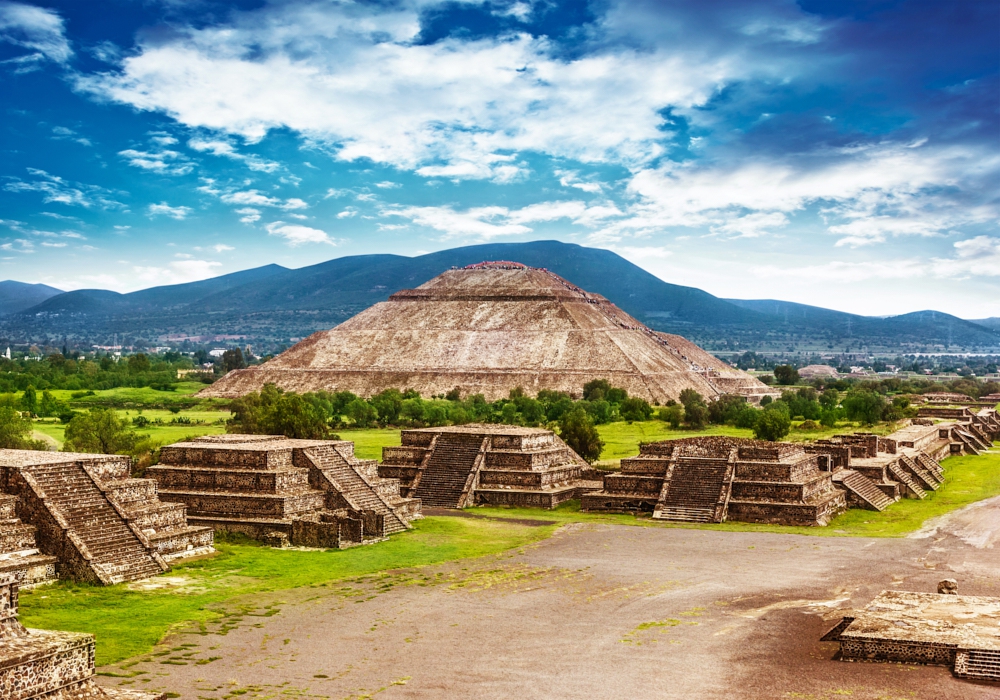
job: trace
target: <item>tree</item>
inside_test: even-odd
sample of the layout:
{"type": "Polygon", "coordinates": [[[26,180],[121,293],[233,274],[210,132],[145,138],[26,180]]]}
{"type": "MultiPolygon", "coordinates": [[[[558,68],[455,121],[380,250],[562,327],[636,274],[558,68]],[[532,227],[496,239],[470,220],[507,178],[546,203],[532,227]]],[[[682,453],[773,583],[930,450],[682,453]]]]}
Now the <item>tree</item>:
{"type": "Polygon", "coordinates": [[[837,408],[840,403],[840,393],[836,389],[830,388],[824,391],[820,396],[818,400],[820,404],[823,408],[828,410],[837,408]]]}
{"type": "Polygon", "coordinates": [[[590,464],[600,458],[604,443],[600,438],[593,421],[587,413],[581,408],[577,408],[564,415],[559,425],[561,437],[578,455],[590,464]]]}
{"type": "Polygon", "coordinates": [[[284,435],[291,438],[308,439],[330,438],[330,427],[328,423],[330,408],[329,395],[287,393],[272,384],[266,384],[260,392],[253,392],[233,401],[230,407],[233,417],[227,426],[227,431],[233,433],[284,435]]]}
{"type": "Polygon", "coordinates": [[[46,448],[45,442],[31,440],[32,430],[32,423],[29,417],[24,415],[11,406],[1,406],[0,411],[0,448],[11,449],[28,449],[41,450],[46,448]]]}
{"type": "Polygon", "coordinates": [[[134,457],[151,449],[152,445],[147,437],[138,435],[125,418],[119,417],[113,409],[94,408],[86,413],[76,414],[66,426],[63,451],[72,452],[130,455],[134,457]]]}
{"type": "Polygon", "coordinates": [[[148,356],[142,353],[138,353],[129,357],[127,365],[129,372],[135,374],[150,371],[151,367],[148,356]]]}
{"type": "Polygon", "coordinates": [[[643,399],[638,397],[629,397],[621,404],[620,411],[623,419],[630,422],[635,421],[646,421],[652,416],[653,410],[649,403],[643,399]]]}
{"type": "Polygon", "coordinates": [[[696,430],[704,428],[707,425],[709,417],[709,410],[702,396],[696,391],[689,388],[682,391],[679,398],[684,407],[684,423],[687,428],[696,430]]]}
{"type": "Polygon", "coordinates": [[[345,412],[348,417],[354,424],[357,428],[368,428],[375,424],[378,418],[378,414],[375,408],[369,403],[361,399],[356,399],[346,406],[345,412]]]}
{"type": "Polygon", "coordinates": [[[584,384],[583,391],[583,399],[587,401],[596,401],[605,398],[611,387],[610,383],[604,379],[595,379],[584,384]]]}
{"type": "Polygon", "coordinates": [[[21,407],[30,414],[36,414],[38,409],[38,403],[36,391],[33,385],[28,385],[21,399],[21,407]]]}
{"type": "Polygon", "coordinates": [[[397,424],[404,399],[402,392],[394,388],[389,388],[373,396],[369,399],[369,403],[374,407],[378,415],[378,419],[381,425],[397,424]]]}
{"type": "Polygon", "coordinates": [[[881,395],[866,389],[856,389],[849,392],[843,400],[842,405],[849,420],[862,422],[867,425],[873,425],[881,419],[885,408],[885,400],[881,395]]]}
{"type": "Polygon", "coordinates": [[[799,379],[798,371],[790,365],[778,365],[773,370],[775,378],[780,385],[787,386],[794,385],[799,379]]]}
{"type": "Polygon", "coordinates": [[[734,422],[736,417],[747,403],[745,397],[739,395],[725,394],[719,397],[708,406],[709,410],[709,421],[713,424],[721,425],[734,422]]]}
{"type": "Polygon", "coordinates": [[[754,436],[758,439],[772,441],[777,441],[784,437],[790,432],[791,426],[791,420],[787,412],[779,408],[771,410],[765,410],[760,413],[753,428],[754,436]]]}
{"type": "Polygon", "coordinates": [[[222,371],[226,373],[235,370],[244,369],[246,366],[246,361],[241,349],[237,347],[225,351],[222,356],[222,371]]]}
{"type": "Polygon", "coordinates": [[[681,405],[674,403],[675,404],[661,407],[658,411],[657,415],[660,420],[666,422],[674,429],[679,429],[684,416],[684,410],[681,405]]]}

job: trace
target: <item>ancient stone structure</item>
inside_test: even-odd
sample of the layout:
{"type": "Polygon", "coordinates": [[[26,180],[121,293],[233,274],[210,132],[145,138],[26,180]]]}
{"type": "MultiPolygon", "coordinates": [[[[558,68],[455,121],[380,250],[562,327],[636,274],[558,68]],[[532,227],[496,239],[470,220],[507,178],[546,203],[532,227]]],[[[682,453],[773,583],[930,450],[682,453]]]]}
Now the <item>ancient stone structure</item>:
{"type": "Polygon", "coordinates": [[[404,493],[419,498],[425,506],[460,508],[472,505],[501,505],[552,508],[567,500],[580,497],[583,493],[600,488],[600,483],[582,480],[582,473],[589,466],[553,432],[544,429],[502,425],[466,425],[435,428],[404,430],[401,437],[402,447],[383,447],[383,461],[379,468],[380,475],[399,479],[404,493]]]}
{"type": "Polygon", "coordinates": [[[697,522],[721,522],[725,520],[803,525],[823,525],[847,507],[844,493],[835,487],[830,472],[820,469],[821,462],[828,469],[828,460],[806,452],[801,445],[724,437],[700,437],[643,444],[637,457],[622,460],[620,473],[605,475],[603,490],[583,495],[581,505],[584,510],[623,512],[651,511],[655,519],[697,522]]]}
{"type": "Polygon", "coordinates": [[[840,643],[839,659],[846,661],[873,661],[950,666],[956,676],[981,681],[1000,682],[1000,636],[996,633],[1000,624],[1000,598],[964,596],[948,593],[939,594],[896,591],[884,591],[855,616],[846,617],[824,637],[822,641],[835,641],[840,643]]]}
{"type": "Polygon", "coordinates": [[[162,494],[186,505],[191,522],[278,543],[329,548],[344,547],[377,540],[412,527],[409,521],[419,516],[420,500],[401,497],[397,480],[379,478],[376,460],[357,460],[352,442],[335,440],[296,440],[277,435],[213,435],[163,447],[159,464],[149,468],[148,473],[158,484],[162,494]]]}
{"type": "Polygon", "coordinates": [[[234,371],[201,392],[203,396],[236,397],[262,388],[267,382],[293,391],[348,390],[366,397],[388,388],[414,389],[424,396],[441,395],[457,387],[463,395],[483,394],[488,401],[507,397],[511,388],[520,387],[532,394],[546,388],[579,395],[586,381],[603,379],[653,403],[676,399],[682,390],[690,387],[709,399],[725,393],[740,394],[757,403],[763,395],[781,395],[749,375],[731,367],[681,337],[654,332],[601,296],[589,293],[545,269],[531,268],[515,263],[486,263],[446,272],[415,289],[401,291],[329,331],[317,333],[259,367],[234,371]]]}
{"type": "Polygon", "coordinates": [[[5,580],[11,578],[22,588],[38,585],[56,579],[56,558],[41,553],[37,546],[35,526],[24,524],[17,515],[17,497],[0,494],[0,579],[5,580]]]}
{"type": "MultiPolygon", "coordinates": [[[[214,552],[212,529],[188,525],[183,504],[160,502],[155,483],[149,479],[133,479],[130,475],[130,458],[121,456],[18,450],[0,450],[0,495],[0,511],[12,528],[10,546],[22,546],[22,561],[15,561],[14,552],[0,555],[0,567],[6,560],[14,565],[27,564],[24,554],[30,559],[29,532],[23,526],[19,529],[10,522],[16,518],[30,526],[39,551],[56,560],[56,571],[60,577],[108,585],[152,576],[167,570],[171,560],[214,552]]],[[[29,570],[21,579],[31,582],[34,575],[29,570]]]]}
{"type": "Polygon", "coordinates": [[[99,687],[94,681],[94,636],[86,634],[25,629],[17,619],[18,607],[18,583],[13,577],[0,578],[0,698],[7,700],[163,700],[164,695],[129,690],[107,689],[99,687]]]}

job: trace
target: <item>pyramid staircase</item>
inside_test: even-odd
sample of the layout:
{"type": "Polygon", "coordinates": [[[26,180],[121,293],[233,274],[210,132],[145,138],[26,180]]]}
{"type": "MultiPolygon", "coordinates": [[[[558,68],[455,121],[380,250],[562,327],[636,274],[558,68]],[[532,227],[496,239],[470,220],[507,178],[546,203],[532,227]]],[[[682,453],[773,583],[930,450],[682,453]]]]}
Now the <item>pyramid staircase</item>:
{"type": "Polygon", "coordinates": [[[944,478],[944,472],[942,466],[934,459],[922,451],[917,453],[916,460],[923,468],[934,476],[939,482],[943,482],[944,478]]]}
{"type": "Polygon", "coordinates": [[[899,461],[903,467],[913,475],[921,484],[924,490],[937,490],[940,486],[942,482],[936,475],[926,469],[916,461],[905,455],[902,455],[899,461]]]}
{"type": "Polygon", "coordinates": [[[476,470],[482,463],[481,455],[486,448],[489,439],[473,435],[452,434],[446,433],[438,436],[421,472],[415,491],[415,496],[420,498],[423,506],[455,508],[463,507],[469,480],[476,470]]]}
{"type": "Polygon", "coordinates": [[[345,500],[350,508],[356,511],[372,511],[383,516],[384,522],[384,536],[413,528],[406,519],[398,514],[390,499],[394,494],[399,501],[398,480],[379,479],[378,485],[372,483],[331,444],[305,449],[304,453],[312,463],[311,476],[320,476],[325,483],[320,482],[319,486],[328,486],[324,490],[332,490],[345,500]]]}
{"type": "Polygon", "coordinates": [[[846,472],[839,479],[840,484],[873,510],[880,511],[895,503],[895,499],[888,496],[878,487],[874,481],[855,471],[845,470],[846,472]]]}
{"type": "Polygon", "coordinates": [[[970,649],[968,650],[957,650],[955,662],[954,673],[956,677],[978,680],[1000,682],[1000,650],[970,649]]]}
{"type": "Polygon", "coordinates": [[[17,497],[8,495],[0,494],[0,579],[14,578],[21,588],[37,585],[55,579],[56,558],[42,554],[37,547],[35,527],[21,522],[16,513],[17,497]]]}
{"type": "Polygon", "coordinates": [[[65,532],[68,540],[73,542],[94,576],[102,583],[108,585],[147,578],[161,573],[169,567],[158,557],[151,554],[139,537],[121,516],[106,495],[80,463],[76,462],[32,465],[21,470],[26,480],[65,532]]]}
{"type": "Polygon", "coordinates": [[[689,522],[722,522],[725,518],[725,512],[734,473],[735,449],[726,457],[712,457],[687,454],[684,447],[668,467],[668,475],[653,513],[653,519],[689,522]]]}
{"type": "Polygon", "coordinates": [[[917,498],[922,499],[926,497],[926,491],[910,473],[899,464],[895,462],[888,465],[889,472],[895,480],[905,485],[912,495],[917,498]]]}

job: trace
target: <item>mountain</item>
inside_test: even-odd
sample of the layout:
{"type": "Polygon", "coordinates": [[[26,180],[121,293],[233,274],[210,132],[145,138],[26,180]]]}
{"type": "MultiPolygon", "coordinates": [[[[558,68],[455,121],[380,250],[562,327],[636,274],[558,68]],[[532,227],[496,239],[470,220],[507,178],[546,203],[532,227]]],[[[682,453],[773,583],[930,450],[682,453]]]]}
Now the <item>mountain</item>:
{"type": "Polygon", "coordinates": [[[1000,317],[990,317],[992,318],[978,319],[974,319],[970,321],[976,324],[982,326],[993,329],[1000,330],[1000,317]]]}
{"type": "Polygon", "coordinates": [[[271,265],[186,284],[157,287],[127,294],[96,290],[82,290],[54,295],[31,307],[0,318],[0,337],[13,342],[45,342],[64,337],[81,344],[105,342],[115,334],[129,342],[155,343],[165,336],[240,337],[260,348],[273,349],[318,330],[329,329],[401,289],[416,287],[446,270],[488,260],[514,260],[531,266],[547,268],[585,289],[599,293],[654,329],[682,335],[714,350],[874,350],[894,352],[957,349],[988,349],[1000,347],[1000,331],[933,311],[880,319],[776,300],[723,300],[699,289],[666,283],[610,251],[552,241],[467,246],[414,257],[385,254],[344,257],[297,269],[271,265]]]}
{"type": "Polygon", "coordinates": [[[53,296],[63,294],[62,290],[42,284],[29,284],[11,280],[0,281],[0,316],[12,314],[27,309],[40,303],[53,296]]]}

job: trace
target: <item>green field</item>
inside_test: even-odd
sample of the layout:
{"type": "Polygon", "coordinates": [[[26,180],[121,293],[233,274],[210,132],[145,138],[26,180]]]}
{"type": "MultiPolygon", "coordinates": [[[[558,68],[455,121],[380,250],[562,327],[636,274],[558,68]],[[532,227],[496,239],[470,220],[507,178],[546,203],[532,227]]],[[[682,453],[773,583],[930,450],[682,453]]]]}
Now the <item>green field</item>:
{"type": "Polygon", "coordinates": [[[320,586],[372,574],[380,574],[380,588],[396,585],[426,585],[430,579],[417,571],[398,578],[385,572],[474,557],[496,555],[544,539],[552,534],[556,526],[532,527],[517,523],[463,518],[429,517],[415,521],[413,530],[393,536],[388,542],[342,550],[278,550],[249,543],[217,542],[218,556],[175,566],[170,572],[152,581],[171,585],[145,591],[141,585],[101,587],[62,581],[31,591],[22,591],[20,601],[21,620],[27,627],[94,633],[97,639],[97,665],[114,663],[147,652],[170,630],[184,624],[233,622],[234,606],[244,610],[243,614],[274,614],[257,611],[249,595],[308,586],[320,586]]]}
{"type": "MultiPolygon", "coordinates": [[[[141,415],[150,421],[161,420],[163,425],[149,425],[135,430],[140,434],[149,436],[153,441],[163,444],[170,444],[188,438],[202,435],[224,433],[226,428],[225,423],[232,415],[226,410],[207,410],[203,409],[183,410],[176,414],[163,409],[120,409],[115,412],[121,416],[131,420],[141,415]],[[190,419],[191,424],[171,424],[170,421],[179,418],[190,419]]],[[[59,449],[62,448],[66,426],[57,419],[39,419],[34,422],[34,430],[54,440],[59,449]]]]}
{"type": "Polygon", "coordinates": [[[382,459],[382,446],[399,446],[401,442],[401,431],[397,429],[364,429],[362,430],[339,430],[335,432],[342,440],[349,440],[355,442],[355,455],[362,459],[382,459]]]}

